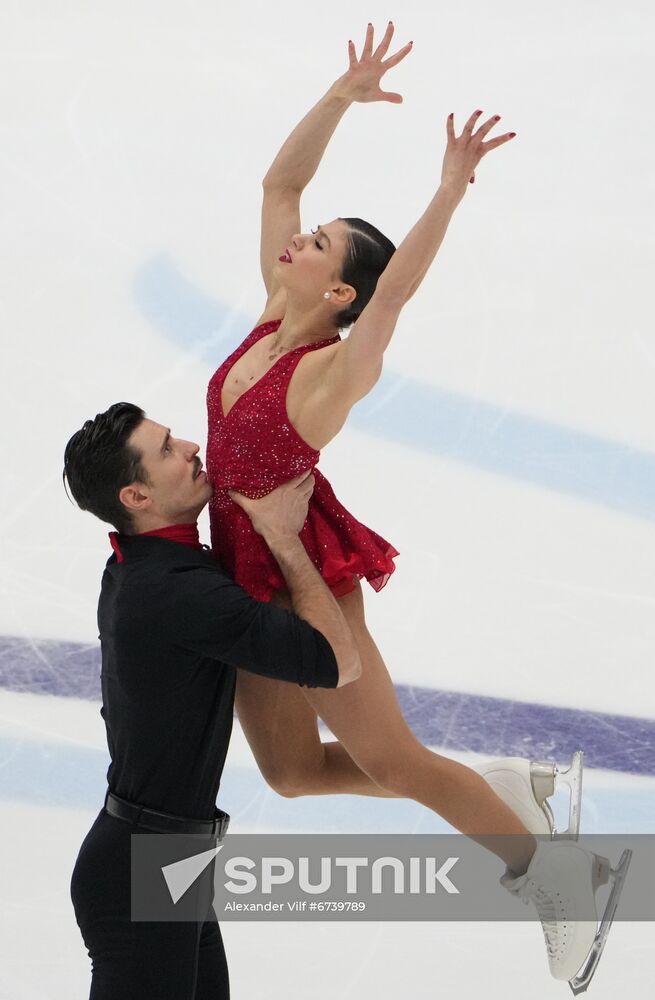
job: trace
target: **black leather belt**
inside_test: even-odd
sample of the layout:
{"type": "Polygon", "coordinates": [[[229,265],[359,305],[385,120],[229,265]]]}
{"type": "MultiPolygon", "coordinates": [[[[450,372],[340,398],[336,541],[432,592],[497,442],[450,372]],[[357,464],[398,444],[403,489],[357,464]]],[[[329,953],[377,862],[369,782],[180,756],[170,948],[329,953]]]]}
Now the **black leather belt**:
{"type": "Polygon", "coordinates": [[[229,826],[230,816],[221,810],[216,808],[216,814],[213,820],[199,820],[186,818],[149,809],[121,798],[108,791],[105,800],[104,807],[107,813],[115,818],[129,822],[139,827],[169,833],[209,835],[222,841],[229,826]]]}

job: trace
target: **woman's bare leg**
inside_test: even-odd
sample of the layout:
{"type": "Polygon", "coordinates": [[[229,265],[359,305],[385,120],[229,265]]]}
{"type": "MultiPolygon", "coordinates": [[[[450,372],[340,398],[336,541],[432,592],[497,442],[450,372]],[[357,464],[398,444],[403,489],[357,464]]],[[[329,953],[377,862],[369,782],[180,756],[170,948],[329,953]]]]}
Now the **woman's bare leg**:
{"type": "MultiPolygon", "coordinates": [[[[239,670],[237,682],[236,705],[239,720],[263,776],[276,791],[285,796],[344,793],[415,799],[443,816],[452,825],[498,855],[516,873],[524,872],[537,842],[479,774],[461,764],[428,750],[416,739],[403,718],[388,671],[365,623],[361,586],[338,601],[358,643],[363,667],[360,680],[335,690],[304,689],[239,670]],[[340,742],[321,744],[318,729],[318,713],[340,742]]],[[[275,603],[291,607],[287,593],[275,595],[275,603]]]]}
{"type": "Polygon", "coordinates": [[[376,783],[399,796],[414,799],[435,811],[454,827],[496,853],[515,872],[524,872],[536,847],[536,842],[514,813],[496,794],[482,777],[471,769],[424,747],[412,733],[401,712],[392,682],[381,655],[366,626],[362,591],[359,585],[354,592],[340,599],[340,607],[356,639],[362,662],[362,676],[355,682],[335,690],[303,689],[302,694],[329,727],[351,757],[376,783]]]}
{"type": "MultiPolygon", "coordinates": [[[[301,689],[293,684],[255,675],[241,669],[237,674],[236,709],[240,724],[263,776],[278,793],[288,797],[309,794],[355,794],[379,797],[397,797],[394,793],[379,786],[357,765],[338,741],[321,742],[316,711],[305,698],[301,689]]],[[[283,607],[292,608],[287,591],[274,594],[273,602],[283,607]]]]}

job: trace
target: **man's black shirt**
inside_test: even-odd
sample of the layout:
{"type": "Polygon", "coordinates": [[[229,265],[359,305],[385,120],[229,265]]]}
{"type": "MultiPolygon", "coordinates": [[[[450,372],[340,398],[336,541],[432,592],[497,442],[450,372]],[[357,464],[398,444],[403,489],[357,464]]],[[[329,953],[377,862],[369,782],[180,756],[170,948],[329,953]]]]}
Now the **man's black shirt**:
{"type": "Polygon", "coordinates": [[[291,611],[255,600],[225,574],[211,554],[165,538],[118,535],[122,563],[112,554],[104,571],[98,608],[98,623],[102,654],[102,716],[105,722],[111,762],[107,776],[110,790],[118,796],[157,810],[193,818],[212,818],[231,732],[237,667],[265,676],[311,687],[336,688],[339,671],[332,648],[321,633],[291,611]]]}

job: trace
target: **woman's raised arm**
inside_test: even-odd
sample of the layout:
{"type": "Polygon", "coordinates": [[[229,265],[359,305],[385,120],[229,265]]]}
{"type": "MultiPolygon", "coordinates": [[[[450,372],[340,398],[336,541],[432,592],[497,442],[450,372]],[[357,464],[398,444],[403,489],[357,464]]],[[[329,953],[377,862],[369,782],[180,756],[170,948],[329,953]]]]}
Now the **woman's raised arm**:
{"type": "Polygon", "coordinates": [[[447,121],[447,145],[442,168],[441,184],[426,211],[399,246],[379,280],[375,294],[380,293],[406,302],[416,291],[426,274],[443,240],[452,214],[466,192],[468,183],[474,181],[476,167],[484,155],[512,139],[516,133],[507,133],[486,142],[482,141],[501,118],[497,115],[491,117],[473,134],[473,129],[482,113],[479,109],[471,115],[459,137],[454,136],[454,115],[449,115],[447,121]]]}
{"type": "Polygon", "coordinates": [[[263,200],[260,259],[262,272],[269,296],[276,290],[271,288],[272,273],[276,259],[300,227],[299,210],[300,195],[315,174],[329,141],[346,110],[355,102],[387,101],[393,103],[403,103],[401,94],[383,92],[379,86],[382,76],[405,57],[411,49],[411,42],[388,59],[384,59],[390,45],[394,30],[390,21],[386,33],[377,48],[373,53],[373,26],[369,24],[361,57],[357,59],[354,43],[349,41],[349,68],[331,87],[295,128],[278,153],[263,180],[264,196],[263,200]]]}
{"type": "Polygon", "coordinates": [[[443,163],[441,183],[427,209],[399,246],[378,281],[375,292],[334,357],[332,378],[340,385],[343,395],[355,402],[367,393],[380,375],[384,352],[393,334],[401,309],[418,288],[432,263],[443,240],[452,215],[466,192],[468,183],[474,181],[476,167],[486,153],[509,141],[517,133],[508,133],[486,142],[482,141],[501,116],[490,117],[474,134],[473,129],[482,111],[476,111],[469,118],[460,137],[455,136],[452,113],[447,120],[447,146],[443,163]]]}

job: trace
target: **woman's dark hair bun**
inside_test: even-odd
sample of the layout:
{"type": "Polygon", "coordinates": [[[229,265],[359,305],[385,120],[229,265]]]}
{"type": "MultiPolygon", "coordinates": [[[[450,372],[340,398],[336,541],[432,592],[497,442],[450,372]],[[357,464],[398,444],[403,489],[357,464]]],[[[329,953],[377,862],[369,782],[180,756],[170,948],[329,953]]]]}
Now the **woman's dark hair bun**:
{"type": "Polygon", "coordinates": [[[379,279],[396,250],[394,244],[375,227],[364,220],[357,218],[342,218],[349,228],[347,249],[342,271],[341,280],[355,288],[357,296],[348,306],[337,314],[336,321],[338,329],[346,329],[356,321],[374,294],[379,279]]]}

